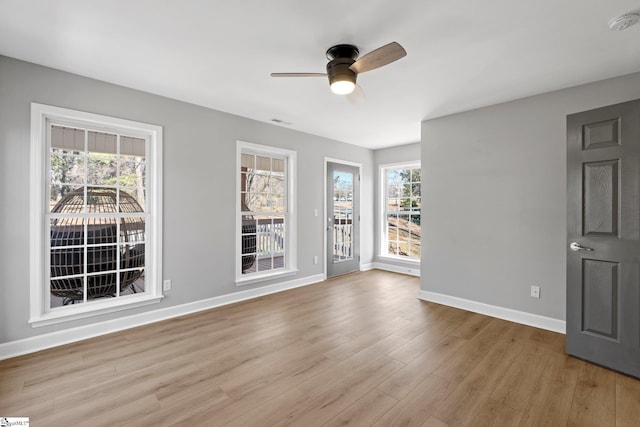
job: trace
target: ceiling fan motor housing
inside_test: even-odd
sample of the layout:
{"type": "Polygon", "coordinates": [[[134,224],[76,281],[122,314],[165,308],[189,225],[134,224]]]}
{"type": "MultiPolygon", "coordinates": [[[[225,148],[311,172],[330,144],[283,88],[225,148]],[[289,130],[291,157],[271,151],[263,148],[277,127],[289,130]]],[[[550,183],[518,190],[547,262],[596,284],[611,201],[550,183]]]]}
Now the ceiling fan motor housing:
{"type": "Polygon", "coordinates": [[[357,77],[357,74],[349,68],[356,60],[359,54],[358,49],[352,45],[343,44],[334,46],[328,49],[326,55],[330,60],[326,68],[329,81],[332,91],[339,94],[345,94],[350,93],[354,89],[357,77]]]}
{"type": "Polygon", "coordinates": [[[342,58],[338,58],[330,61],[327,65],[327,72],[329,81],[332,86],[335,82],[343,81],[348,81],[355,85],[357,74],[349,68],[355,61],[352,59],[342,58]]]}

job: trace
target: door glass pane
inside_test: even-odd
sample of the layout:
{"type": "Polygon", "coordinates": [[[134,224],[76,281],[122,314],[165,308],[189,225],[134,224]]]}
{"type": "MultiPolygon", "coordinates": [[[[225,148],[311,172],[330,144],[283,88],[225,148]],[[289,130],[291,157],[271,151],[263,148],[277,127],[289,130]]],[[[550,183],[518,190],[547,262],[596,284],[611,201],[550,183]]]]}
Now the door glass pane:
{"type": "Polygon", "coordinates": [[[346,172],[334,171],[333,176],[333,231],[332,235],[333,243],[333,261],[334,263],[353,259],[353,195],[354,175],[346,172]]]}

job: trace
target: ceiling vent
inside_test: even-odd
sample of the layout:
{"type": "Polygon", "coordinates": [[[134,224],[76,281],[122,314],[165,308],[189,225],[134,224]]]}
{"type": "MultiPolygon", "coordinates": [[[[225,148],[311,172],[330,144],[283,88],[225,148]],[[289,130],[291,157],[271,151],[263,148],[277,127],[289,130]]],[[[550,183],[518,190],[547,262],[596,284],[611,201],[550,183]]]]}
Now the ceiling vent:
{"type": "Polygon", "coordinates": [[[637,23],[640,19],[640,12],[633,12],[631,13],[627,13],[614,18],[609,21],[609,26],[610,30],[615,31],[622,31],[637,23]]]}

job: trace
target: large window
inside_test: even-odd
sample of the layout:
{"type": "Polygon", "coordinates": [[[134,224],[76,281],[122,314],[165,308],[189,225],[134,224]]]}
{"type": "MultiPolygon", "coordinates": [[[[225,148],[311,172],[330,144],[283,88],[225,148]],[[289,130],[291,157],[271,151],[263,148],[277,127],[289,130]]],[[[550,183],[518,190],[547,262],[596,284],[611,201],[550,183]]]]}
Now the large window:
{"type": "Polygon", "coordinates": [[[419,261],[421,249],[420,245],[421,203],[421,171],[419,163],[381,166],[382,195],[383,203],[381,256],[398,257],[402,259],[419,261]]]}
{"type": "Polygon", "coordinates": [[[294,228],[293,179],[295,152],[243,142],[238,142],[239,167],[238,174],[238,243],[236,275],[238,284],[255,282],[254,281],[292,272],[295,268],[294,228]]]}
{"type": "Polygon", "coordinates": [[[160,298],[160,262],[157,256],[160,251],[160,173],[161,128],[155,126],[36,104],[32,105],[32,193],[33,217],[32,322],[37,325],[109,311],[156,301],[160,298]]]}

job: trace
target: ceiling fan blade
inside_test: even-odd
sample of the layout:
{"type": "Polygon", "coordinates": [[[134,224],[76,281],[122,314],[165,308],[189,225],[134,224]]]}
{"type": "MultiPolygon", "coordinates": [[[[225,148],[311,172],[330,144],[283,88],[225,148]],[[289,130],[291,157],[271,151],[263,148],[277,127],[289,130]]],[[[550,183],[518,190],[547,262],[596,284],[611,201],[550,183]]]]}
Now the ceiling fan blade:
{"type": "Polygon", "coordinates": [[[346,97],[350,104],[355,105],[357,105],[362,103],[366,101],[366,97],[365,93],[360,85],[356,84],[354,91],[346,95],[346,97]]]}
{"type": "Polygon", "coordinates": [[[357,73],[362,73],[376,69],[393,62],[407,55],[406,51],[401,45],[396,42],[392,42],[370,52],[358,60],[350,66],[351,70],[357,73]]]}
{"type": "Polygon", "coordinates": [[[271,73],[272,78],[273,77],[327,77],[327,73],[271,73]]]}

